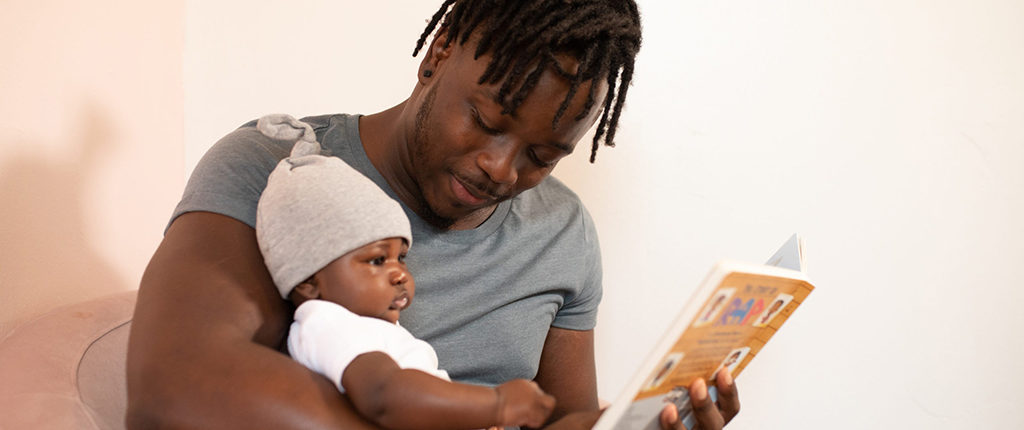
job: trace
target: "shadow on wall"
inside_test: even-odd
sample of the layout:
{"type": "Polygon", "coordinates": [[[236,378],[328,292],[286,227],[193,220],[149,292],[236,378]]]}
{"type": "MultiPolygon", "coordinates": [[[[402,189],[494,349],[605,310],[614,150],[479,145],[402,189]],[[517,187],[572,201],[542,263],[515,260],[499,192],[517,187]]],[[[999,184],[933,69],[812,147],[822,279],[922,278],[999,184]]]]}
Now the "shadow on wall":
{"type": "Polygon", "coordinates": [[[38,143],[26,140],[0,142],[4,147],[17,148],[16,154],[0,161],[0,199],[4,208],[0,213],[0,328],[0,341],[25,320],[61,305],[73,303],[124,289],[123,282],[89,243],[83,203],[92,170],[100,158],[112,149],[112,123],[94,106],[88,106],[81,112],[79,130],[65,143],[61,157],[46,157],[38,148],[38,143]]]}

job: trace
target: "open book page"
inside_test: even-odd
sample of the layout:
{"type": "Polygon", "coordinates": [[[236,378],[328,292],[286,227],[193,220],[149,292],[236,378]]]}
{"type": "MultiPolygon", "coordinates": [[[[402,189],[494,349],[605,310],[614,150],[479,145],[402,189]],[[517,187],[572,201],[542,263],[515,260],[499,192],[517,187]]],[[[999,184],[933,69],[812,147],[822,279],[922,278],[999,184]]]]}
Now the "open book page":
{"type": "MultiPolygon", "coordinates": [[[[695,421],[690,404],[687,388],[697,377],[712,381],[720,368],[727,367],[737,377],[814,288],[800,271],[765,265],[755,265],[726,261],[716,266],[691,298],[638,374],[627,386],[623,394],[603,415],[594,429],[658,429],[658,413],[669,403],[676,405],[687,428],[694,428],[695,421]]],[[[772,258],[790,265],[801,264],[799,238],[795,236],[772,258]]],[[[712,386],[711,397],[717,398],[712,386]]]]}

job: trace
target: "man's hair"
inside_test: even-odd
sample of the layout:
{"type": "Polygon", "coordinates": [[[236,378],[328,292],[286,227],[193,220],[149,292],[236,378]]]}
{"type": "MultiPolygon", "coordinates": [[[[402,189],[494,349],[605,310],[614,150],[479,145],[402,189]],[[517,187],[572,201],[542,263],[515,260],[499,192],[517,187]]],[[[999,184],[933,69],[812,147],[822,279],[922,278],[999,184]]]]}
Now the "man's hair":
{"type": "Polygon", "coordinates": [[[437,25],[448,32],[443,46],[447,47],[454,41],[464,45],[475,31],[481,36],[473,58],[490,52],[493,57],[477,83],[502,83],[496,101],[502,105],[504,114],[513,114],[540,79],[541,74],[549,68],[570,81],[570,89],[552,121],[552,128],[556,126],[582,83],[593,80],[583,110],[573,119],[579,121],[589,114],[594,104],[597,79],[604,78],[608,85],[608,91],[593,142],[590,161],[594,162],[601,139],[608,146],[614,146],[614,138],[626,94],[633,75],[635,57],[641,45],[641,27],[638,9],[633,0],[446,0],[434,15],[419,39],[413,52],[415,57],[437,25]],[[578,60],[579,66],[575,74],[564,70],[555,59],[555,54],[570,54],[578,60]]]}

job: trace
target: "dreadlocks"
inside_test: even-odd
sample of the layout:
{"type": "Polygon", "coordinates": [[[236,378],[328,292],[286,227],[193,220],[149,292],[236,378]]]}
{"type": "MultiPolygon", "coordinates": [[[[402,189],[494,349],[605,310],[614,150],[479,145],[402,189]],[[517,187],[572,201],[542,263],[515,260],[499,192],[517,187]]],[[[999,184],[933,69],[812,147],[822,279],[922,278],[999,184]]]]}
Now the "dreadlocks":
{"type": "MultiPolygon", "coordinates": [[[[570,89],[552,121],[552,128],[556,126],[582,83],[604,78],[609,87],[593,142],[590,160],[593,164],[602,137],[606,146],[614,146],[614,137],[626,94],[633,75],[634,60],[641,43],[641,27],[638,9],[633,0],[446,0],[432,18],[419,39],[413,52],[414,57],[438,25],[448,33],[443,46],[447,47],[454,41],[464,45],[475,30],[481,36],[473,58],[489,53],[493,56],[478,83],[501,84],[496,100],[503,108],[503,114],[513,114],[539,80],[543,72],[549,68],[570,81],[570,89]],[[579,66],[575,74],[564,70],[555,59],[555,54],[570,54],[578,60],[579,66]]],[[[593,107],[596,85],[591,85],[583,110],[573,120],[578,121],[586,117],[593,107]]]]}

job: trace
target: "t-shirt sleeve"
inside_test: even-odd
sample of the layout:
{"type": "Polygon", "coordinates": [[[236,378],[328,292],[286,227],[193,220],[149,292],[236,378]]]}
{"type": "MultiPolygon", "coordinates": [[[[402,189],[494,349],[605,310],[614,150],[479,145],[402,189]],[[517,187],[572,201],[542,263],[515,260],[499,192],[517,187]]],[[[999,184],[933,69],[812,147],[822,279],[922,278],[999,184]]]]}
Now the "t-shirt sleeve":
{"type": "Polygon", "coordinates": [[[197,211],[213,212],[234,218],[250,226],[255,227],[257,202],[266,185],[269,174],[280,160],[287,156],[291,143],[267,138],[254,127],[254,123],[249,123],[227,135],[211,147],[195,168],[187,184],[182,198],[174,210],[168,226],[179,216],[185,213],[197,211]]]}
{"type": "Polygon", "coordinates": [[[592,218],[585,208],[581,204],[579,214],[582,231],[582,237],[581,244],[583,260],[581,265],[580,284],[573,294],[567,297],[565,302],[556,314],[555,318],[552,323],[554,327],[573,330],[591,330],[596,326],[597,312],[603,293],[602,278],[602,266],[600,248],[596,230],[592,218]]]}

